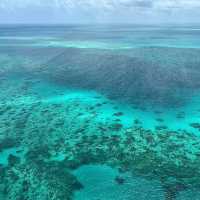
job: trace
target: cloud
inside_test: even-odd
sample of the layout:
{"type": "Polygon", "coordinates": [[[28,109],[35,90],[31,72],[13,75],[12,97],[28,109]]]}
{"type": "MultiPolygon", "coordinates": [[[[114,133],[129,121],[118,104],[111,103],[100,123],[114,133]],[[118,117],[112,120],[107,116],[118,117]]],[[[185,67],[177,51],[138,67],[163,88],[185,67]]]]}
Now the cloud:
{"type": "Polygon", "coordinates": [[[153,6],[154,1],[150,0],[138,0],[132,1],[134,0],[127,0],[129,1],[125,0],[121,0],[120,2],[119,0],[119,4],[122,6],[131,7],[148,8],[152,8],[153,6]]]}
{"type": "Polygon", "coordinates": [[[189,21],[193,21],[200,17],[200,0],[0,0],[0,23],[12,21],[25,21],[29,22],[35,21],[48,22],[49,20],[66,22],[72,21],[79,22],[85,21],[88,22],[95,21],[99,22],[114,21],[120,21],[124,22],[129,21],[134,18],[134,22],[136,21],[140,22],[141,21],[151,21],[153,22],[157,20],[164,21],[168,20],[166,15],[170,13],[170,17],[173,14],[171,21],[176,20],[180,20],[174,17],[181,16],[181,19],[185,19],[189,21]]]}
{"type": "Polygon", "coordinates": [[[56,8],[61,7],[69,8],[67,7],[85,7],[92,8],[101,7],[102,9],[111,8],[115,8],[121,6],[142,7],[146,8],[147,7],[151,7],[154,5],[158,8],[173,7],[188,8],[188,9],[200,6],[200,1],[198,0],[1,0],[0,3],[0,8],[10,9],[15,8],[22,8],[30,6],[52,7],[56,8]]]}

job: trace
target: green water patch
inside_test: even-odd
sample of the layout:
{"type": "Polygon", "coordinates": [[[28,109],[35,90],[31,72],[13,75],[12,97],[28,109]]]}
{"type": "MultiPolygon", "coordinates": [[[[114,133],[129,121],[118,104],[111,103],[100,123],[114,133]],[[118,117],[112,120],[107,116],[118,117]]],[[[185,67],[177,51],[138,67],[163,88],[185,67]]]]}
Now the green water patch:
{"type": "Polygon", "coordinates": [[[164,199],[164,194],[163,189],[158,182],[148,181],[139,177],[126,173],[121,173],[117,170],[104,165],[87,165],[81,167],[73,172],[81,183],[85,186],[83,189],[75,193],[75,200],[83,200],[87,199],[94,200],[98,199],[107,200],[111,200],[115,199],[122,200],[128,199],[143,200],[150,199],[155,200],[160,199],[158,200],[164,199]]]}
{"type": "MultiPolygon", "coordinates": [[[[160,200],[165,199],[165,192],[160,184],[160,182],[156,181],[148,180],[140,177],[133,174],[126,173],[122,173],[118,170],[109,167],[104,165],[87,165],[81,167],[73,172],[81,183],[85,186],[83,189],[76,192],[74,200],[82,200],[89,199],[94,200],[99,199],[106,200],[121,199],[125,200],[134,199],[143,200],[150,199],[154,200],[158,199],[160,200]]],[[[191,199],[198,200],[200,197],[200,192],[197,190],[187,190],[179,193],[176,197],[177,200],[187,200],[191,199]]]]}

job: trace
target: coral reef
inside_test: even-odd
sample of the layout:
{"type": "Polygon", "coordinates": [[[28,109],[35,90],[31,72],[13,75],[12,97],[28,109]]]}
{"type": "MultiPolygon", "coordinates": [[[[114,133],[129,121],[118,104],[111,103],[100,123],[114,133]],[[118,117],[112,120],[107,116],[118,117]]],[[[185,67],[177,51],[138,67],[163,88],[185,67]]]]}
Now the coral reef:
{"type": "MultiPolygon", "coordinates": [[[[200,140],[199,101],[200,73],[199,68],[200,58],[198,49],[160,47],[132,48],[128,50],[110,49],[64,48],[56,46],[52,48],[51,39],[39,41],[30,39],[31,34],[35,35],[38,29],[26,27],[24,31],[16,34],[27,34],[30,40],[13,40],[4,42],[4,46],[0,48],[0,199],[7,200],[69,200],[74,199],[74,193],[85,187],[74,174],[74,170],[84,165],[93,164],[105,165],[119,170],[121,174],[114,179],[122,188],[126,183],[122,173],[127,172],[149,180],[156,180],[162,187],[166,199],[178,199],[180,194],[189,189],[195,189],[200,190],[200,140]]],[[[68,37],[79,37],[72,27],[68,30],[54,27],[50,32],[46,26],[44,34],[48,34],[58,42],[62,42],[68,37]]],[[[91,41],[92,33],[94,38],[102,40],[113,38],[110,32],[102,37],[94,31],[88,32],[84,29],[80,38],[88,37],[91,41]]],[[[128,37],[120,30],[110,45],[128,37]]],[[[4,31],[0,31],[0,35],[9,32],[15,33],[16,29],[9,28],[4,31]]],[[[146,30],[141,38],[139,30],[139,38],[145,39],[146,30]]],[[[155,38],[161,38],[160,32],[155,38]]],[[[124,41],[129,44],[129,39],[124,41]]]]}
{"type": "MultiPolygon", "coordinates": [[[[12,155],[9,156],[9,164],[5,167],[1,167],[1,180],[4,184],[1,188],[6,199],[12,200],[17,199],[72,199],[74,191],[83,187],[72,174],[71,171],[83,165],[90,164],[105,164],[116,168],[120,168],[121,171],[128,171],[151,180],[152,179],[159,180],[166,192],[166,198],[173,199],[181,191],[187,188],[199,188],[200,145],[200,141],[199,137],[184,131],[175,132],[168,130],[161,126],[155,131],[146,130],[139,126],[135,127],[135,122],[133,122],[133,127],[126,128],[118,123],[113,123],[111,119],[104,123],[99,121],[89,113],[95,110],[88,111],[88,106],[79,100],[75,100],[64,104],[55,103],[51,104],[40,103],[28,106],[26,104],[26,109],[21,106],[17,109],[14,106],[14,110],[11,108],[1,116],[9,129],[5,133],[1,134],[1,150],[12,147],[21,146],[24,152],[24,157],[20,158],[12,155]],[[11,120],[15,115],[19,116],[15,120],[11,120]],[[64,156],[59,160],[59,154],[64,156]],[[15,188],[10,186],[15,184],[15,188]]],[[[120,184],[122,179],[117,179],[120,184]]]]}

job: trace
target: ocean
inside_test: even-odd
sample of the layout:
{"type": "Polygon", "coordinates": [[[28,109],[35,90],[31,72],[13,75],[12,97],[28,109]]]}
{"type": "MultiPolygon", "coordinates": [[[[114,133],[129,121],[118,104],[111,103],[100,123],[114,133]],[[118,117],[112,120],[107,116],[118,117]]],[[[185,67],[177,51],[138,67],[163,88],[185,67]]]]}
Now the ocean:
{"type": "Polygon", "coordinates": [[[124,25],[101,24],[97,25],[0,25],[0,199],[5,200],[134,200],[200,200],[200,65],[200,26],[140,25],[124,25]]]}

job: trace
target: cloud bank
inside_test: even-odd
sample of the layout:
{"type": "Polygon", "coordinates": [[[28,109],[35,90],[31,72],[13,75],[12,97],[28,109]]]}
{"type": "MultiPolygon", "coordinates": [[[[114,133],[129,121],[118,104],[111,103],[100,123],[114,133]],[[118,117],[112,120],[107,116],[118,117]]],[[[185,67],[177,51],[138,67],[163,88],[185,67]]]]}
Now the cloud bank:
{"type": "Polygon", "coordinates": [[[0,0],[0,23],[113,23],[169,23],[197,23],[200,18],[200,0],[0,0]]]}

